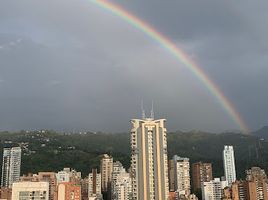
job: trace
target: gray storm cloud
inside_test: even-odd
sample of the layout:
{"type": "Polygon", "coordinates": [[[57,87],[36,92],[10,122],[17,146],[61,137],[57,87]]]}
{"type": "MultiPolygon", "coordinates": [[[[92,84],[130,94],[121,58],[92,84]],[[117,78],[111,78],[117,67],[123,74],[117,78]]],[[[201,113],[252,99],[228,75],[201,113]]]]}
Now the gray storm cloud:
{"type": "MultiPolygon", "coordinates": [[[[39,128],[62,130],[98,130],[112,132],[129,130],[129,119],[140,116],[140,102],[143,98],[148,112],[152,98],[155,103],[156,117],[167,118],[169,130],[182,130],[197,129],[213,131],[222,131],[228,129],[237,129],[237,126],[221,106],[194,75],[188,69],[160,47],[158,43],[114,15],[85,1],[57,0],[40,1],[32,0],[21,1],[17,0],[0,1],[0,130],[32,129],[39,128]]],[[[266,86],[268,81],[268,40],[266,36],[268,32],[266,24],[268,2],[248,2],[238,1],[234,2],[196,1],[119,1],[114,1],[146,21],[167,36],[192,57],[220,88],[233,103],[251,129],[255,129],[268,123],[266,86]]]]}

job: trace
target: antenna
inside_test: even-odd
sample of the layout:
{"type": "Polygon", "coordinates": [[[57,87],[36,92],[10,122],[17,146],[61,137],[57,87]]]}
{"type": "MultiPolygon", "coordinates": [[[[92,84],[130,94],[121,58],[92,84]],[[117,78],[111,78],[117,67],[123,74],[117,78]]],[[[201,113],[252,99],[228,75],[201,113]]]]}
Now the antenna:
{"type": "Polygon", "coordinates": [[[151,114],[151,118],[154,119],[154,106],[153,108],[154,104],[152,99],[152,101],[151,114]]]}
{"type": "Polygon", "coordinates": [[[142,115],[142,119],[145,119],[146,118],[144,109],[143,104],[143,100],[141,100],[141,107],[142,115]]]}

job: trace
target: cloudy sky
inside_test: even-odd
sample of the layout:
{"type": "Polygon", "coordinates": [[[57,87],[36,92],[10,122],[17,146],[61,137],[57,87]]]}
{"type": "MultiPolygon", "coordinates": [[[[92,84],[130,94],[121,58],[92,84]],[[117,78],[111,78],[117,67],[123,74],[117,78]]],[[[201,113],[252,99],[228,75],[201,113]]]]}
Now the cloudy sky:
{"type": "MultiPolygon", "coordinates": [[[[197,129],[217,132],[239,128],[205,86],[181,63],[164,50],[158,43],[116,16],[94,5],[88,0],[0,0],[0,130],[41,129],[70,130],[87,130],[113,132],[129,131],[130,126],[129,119],[141,117],[140,104],[142,98],[148,114],[151,100],[154,100],[156,118],[167,118],[167,130],[188,130],[197,129]]],[[[252,131],[268,124],[268,23],[268,1],[238,1],[154,0],[137,0],[133,1],[115,0],[113,1],[147,22],[160,32],[165,35],[192,58],[219,87],[233,104],[252,131]]]]}

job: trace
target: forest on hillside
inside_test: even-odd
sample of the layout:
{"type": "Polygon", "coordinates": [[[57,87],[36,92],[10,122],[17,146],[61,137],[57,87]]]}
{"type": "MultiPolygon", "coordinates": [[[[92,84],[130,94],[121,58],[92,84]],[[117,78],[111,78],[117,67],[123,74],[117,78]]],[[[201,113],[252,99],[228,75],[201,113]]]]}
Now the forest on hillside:
{"type": "MultiPolygon", "coordinates": [[[[130,164],[130,133],[74,133],[70,134],[64,133],[59,133],[52,131],[35,131],[31,132],[21,131],[16,133],[6,132],[0,132],[1,155],[4,146],[15,145],[19,144],[23,148],[22,163],[22,174],[33,173],[41,171],[58,171],[65,167],[70,167],[82,172],[82,175],[85,176],[90,172],[92,168],[99,168],[100,159],[100,155],[107,153],[111,154],[115,160],[120,160],[127,169],[130,164]]],[[[268,142],[252,135],[245,135],[234,133],[227,133],[217,134],[201,132],[178,132],[167,134],[168,142],[168,148],[169,160],[175,154],[182,157],[189,157],[191,163],[198,161],[211,162],[213,165],[213,173],[215,177],[223,177],[222,152],[224,145],[234,145],[237,173],[239,178],[244,178],[244,173],[247,168],[254,166],[258,166],[268,171],[268,142]]]]}

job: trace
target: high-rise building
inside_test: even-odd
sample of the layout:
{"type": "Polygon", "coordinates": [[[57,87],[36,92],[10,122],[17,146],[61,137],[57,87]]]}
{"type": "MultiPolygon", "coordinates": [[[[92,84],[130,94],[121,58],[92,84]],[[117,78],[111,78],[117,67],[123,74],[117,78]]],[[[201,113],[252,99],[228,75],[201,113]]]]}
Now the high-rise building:
{"type": "Polygon", "coordinates": [[[130,174],[126,172],[125,168],[122,166],[121,162],[117,161],[113,164],[112,183],[112,188],[111,186],[112,191],[111,194],[112,200],[131,200],[132,198],[132,184],[130,176],[130,174]]]}
{"type": "Polygon", "coordinates": [[[215,179],[208,182],[202,182],[201,186],[202,192],[202,200],[221,200],[223,196],[223,191],[226,186],[227,188],[227,181],[221,181],[220,178],[213,178],[215,179]]]}
{"type": "Polygon", "coordinates": [[[58,184],[58,200],[81,200],[81,189],[80,185],[79,185],[75,183],[67,182],[63,182],[58,184]]]}
{"type": "Polygon", "coordinates": [[[111,197],[112,199],[116,199],[115,190],[115,188],[118,176],[120,176],[121,173],[125,172],[125,169],[120,161],[117,161],[113,163],[112,181],[111,184],[111,197]]]}
{"type": "Polygon", "coordinates": [[[252,181],[242,180],[237,181],[233,182],[231,186],[226,188],[225,187],[223,200],[259,200],[259,198],[257,198],[257,191],[256,182],[252,181]]]}
{"type": "Polygon", "coordinates": [[[133,200],[147,200],[156,199],[167,200],[169,197],[168,167],[167,150],[167,144],[165,123],[165,119],[154,120],[152,111],[150,118],[146,118],[144,112],[142,119],[132,119],[131,140],[131,166],[132,186],[133,200]]]}
{"type": "Polygon", "coordinates": [[[10,148],[4,148],[3,152],[2,171],[1,183],[1,187],[7,187],[11,188],[13,183],[19,181],[20,177],[21,159],[21,148],[19,147],[14,147],[10,148]]]}
{"type": "Polygon", "coordinates": [[[57,200],[56,194],[57,184],[56,173],[52,172],[40,172],[39,171],[38,176],[39,181],[44,182],[48,182],[49,184],[49,200],[57,200]]]}
{"type": "Polygon", "coordinates": [[[255,183],[257,200],[264,200],[268,199],[268,183],[267,176],[264,170],[258,167],[252,167],[251,169],[247,170],[246,171],[246,176],[247,174],[246,180],[250,182],[254,182],[255,183]]]}
{"type": "Polygon", "coordinates": [[[193,190],[196,191],[201,189],[201,183],[204,182],[208,182],[212,180],[213,180],[212,171],[212,165],[211,163],[207,163],[197,162],[192,164],[192,176],[193,190]]]}
{"type": "Polygon", "coordinates": [[[14,182],[12,188],[12,199],[17,200],[27,199],[36,200],[41,200],[39,199],[45,200],[49,200],[49,183],[47,182],[14,182]]]}
{"type": "Polygon", "coordinates": [[[92,169],[92,173],[89,174],[88,179],[88,198],[93,199],[102,199],[101,188],[101,174],[99,173],[97,173],[97,169],[92,169]]]}
{"type": "Polygon", "coordinates": [[[174,192],[175,190],[178,194],[178,196],[184,196],[188,197],[190,194],[190,187],[191,189],[190,182],[190,169],[189,158],[183,158],[176,155],[175,155],[171,161],[170,159],[170,165],[174,167],[169,167],[174,171],[172,171],[168,174],[172,174],[175,176],[171,178],[170,179],[175,182],[171,184],[174,185],[174,192]]]}
{"type": "Polygon", "coordinates": [[[236,180],[236,176],[235,161],[233,146],[224,146],[223,155],[224,172],[225,178],[229,186],[236,180]]]}
{"type": "Polygon", "coordinates": [[[170,195],[175,195],[175,190],[176,192],[175,187],[175,167],[174,162],[173,160],[169,160],[168,165],[168,171],[169,183],[169,187],[170,195]]]}
{"type": "Polygon", "coordinates": [[[126,172],[122,172],[117,178],[117,181],[115,182],[114,189],[114,200],[132,200],[132,184],[130,176],[130,174],[126,172]]]}
{"type": "Polygon", "coordinates": [[[89,186],[89,180],[88,176],[84,178],[81,180],[81,200],[89,200],[88,194],[89,186]]]}
{"type": "Polygon", "coordinates": [[[101,186],[102,192],[109,192],[111,185],[112,174],[113,166],[113,158],[110,156],[106,154],[105,153],[102,157],[100,166],[101,176],[101,186]]]}

